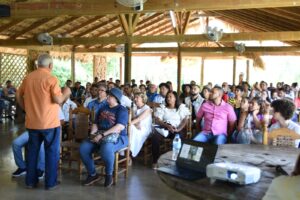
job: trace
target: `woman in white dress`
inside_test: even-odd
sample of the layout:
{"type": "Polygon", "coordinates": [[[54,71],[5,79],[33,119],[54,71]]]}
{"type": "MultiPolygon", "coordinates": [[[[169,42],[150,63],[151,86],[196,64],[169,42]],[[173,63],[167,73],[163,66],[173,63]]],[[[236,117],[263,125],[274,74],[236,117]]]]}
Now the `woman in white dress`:
{"type": "Polygon", "coordinates": [[[130,147],[132,155],[132,157],[136,157],[141,149],[144,143],[148,137],[151,132],[152,122],[151,109],[147,104],[146,106],[147,98],[146,94],[139,92],[134,94],[134,101],[135,105],[133,109],[133,119],[131,123],[130,147]]]}

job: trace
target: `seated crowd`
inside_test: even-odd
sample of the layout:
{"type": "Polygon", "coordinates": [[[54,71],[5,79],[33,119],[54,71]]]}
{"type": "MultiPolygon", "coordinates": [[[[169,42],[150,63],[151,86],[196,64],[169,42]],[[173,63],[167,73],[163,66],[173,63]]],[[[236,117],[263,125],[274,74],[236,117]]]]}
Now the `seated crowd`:
{"type": "MultiPolygon", "coordinates": [[[[77,81],[73,87],[71,79],[66,81],[65,87],[71,89],[71,95],[63,103],[61,107],[63,118],[66,123],[62,126],[67,126],[67,122],[74,117],[69,115],[69,109],[83,106],[95,113],[95,117],[91,120],[90,137],[83,141],[80,146],[80,156],[86,168],[88,175],[84,185],[90,185],[101,178],[97,175],[92,153],[98,152],[105,164],[105,187],[111,186],[113,182],[112,178],[114,167],[115,152],[130,144],[132,159],[138,155],[147,139],[152,142],[152,164],[155,169],[160,153],[160,144],[166,138],[172,140],[177,133],[182,139],[186,137],[186,127],[190,119],[193,132],[193,137],[195,141],[215,143],[215,144],[236,143],[246,144],[255,143],[262,143],[264,126],[274,129],[284,127],[291,129],[300,135],[300,128],[298,123],[298,118],[300,106],[300,93],[296,83],[291,86],[280,82],[274,87],[263,81],[256,83],[251,87],[247,82],[241,81],[237,86],[224,83],[220,86],[210,83],[202,88],[193,81],[189,84],[183,84],[180,97],[174,90],[171,82],[161,83],[157,86],[149,81],[145,83],[141,80],[139,87],[134,80],[122,86],[119,80],[100,80],[96,77],[93,83],[87,83],[85,88],[77,81]],[[128,112],[127,108],[131,108],[132,116],[130,138],[127,134],[128,112]]],[[[12,176],[18,176],[26,173],[26,166],[21,155],[20,150],[28,140],[28,133],[17,138],[13,143],[14,154],[16,163],[19,168],[12,176]]],[[[42,172],[37,175],[41,177],[44,170],[43,150],[39,152],[40,156],[37,169],[42,172]]]]}
{"type": "Polygon", "coordinates": [[[9,117],[13,117],[12,116],[10,113],[13,105],[14,105],[14,101],[16,90],[16,89],[13,85],[11,80],[7,80],[4,87],[3,87],[1,83],[0,84],[0,123],[2,123],[2,116],[4,111],[7,111],[9,117]]]}

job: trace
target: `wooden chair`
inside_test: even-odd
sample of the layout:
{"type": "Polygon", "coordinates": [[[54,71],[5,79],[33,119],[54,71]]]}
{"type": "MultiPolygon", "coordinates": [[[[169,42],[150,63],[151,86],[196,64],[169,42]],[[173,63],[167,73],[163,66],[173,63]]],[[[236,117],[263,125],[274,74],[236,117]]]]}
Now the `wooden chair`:
{"type": "Polygon", "coordinates": [[[128,176],[130,158],[130,141],[131,125],[132,113],[132,109],[128,109],[128,123],[127,128],[128,142],[128,146],[120,150],[115,153],[114,171],[113,178],[114,184],[117,184],[119,174],[120,174],[124,173],[124,177],[127,178],[128,176]],[[125,156],[123,157],[120,156],[121,152],[125,152],[125,156]]]}
{"type": "MultiPolygon", "coordinates": [[[[79,151],[80,143],[85,139],[88,137],[89,129],[89,122],[90,118],[92,115],[92,111],[82,107],[79,107],[73,110],[70,107],[69,118],[68,139],[68,140],[61,143],[61,160],[64,161],[68,161],[69,164],[67,169],[69,170],[73,170],[72,167],[72,162],[77,162],[78,164],[78,171],[80,176],[81,176],[83,167],[80,157],[79,151]],[[72,117],[75,115],[75,118],[72,117]]],[[[61,168],[64,169],[63,165],[61,168]]]]}
{"type": "Polygon", "coordinates": [[[191,114],[189,115],[186,127],[185,136],[186,139],[191,139],[193,136],[193,127],[192,112],[192,106],[194,105],[190,104],[189,107],[188,107],[191,114]]]}
{"type": "MultiPolygon", "coordinates": [[[[124,174],[124,177],[127,178],[128,176],[129,167],[130,157],[130,141],[131,125],[132,113],[132,109],[128,109],[128,123],[126,129],[127,129],[128,141],[128,146],[124,147],[125,148],[118,150],[120,151],[115,152],[114,169],[113,176],[113,180],[114,184],[117,184],[118,180],[118,176],[121,174],[124,174]],[[120,155],[123,154],[123,151],[125,155],[123,156],[120,155]]],[[[97,169],[101,168],[102,172],[101,171],[101,175],[105,175],[104,171],[105,167],[105,165],[103,161],[95,163],[97,169]]],[[[101,159],[100,155],[99,158],[101,159]]]]}
{"type": "Polygon", "coordinates": [[[274,130],[269,133],[268,134],[268,144],[272,144],[274,146],[295,146],[295,141],[296,139],[300,139],[300,135],[293,131],[287,128],[280,128],[274,130]]]}

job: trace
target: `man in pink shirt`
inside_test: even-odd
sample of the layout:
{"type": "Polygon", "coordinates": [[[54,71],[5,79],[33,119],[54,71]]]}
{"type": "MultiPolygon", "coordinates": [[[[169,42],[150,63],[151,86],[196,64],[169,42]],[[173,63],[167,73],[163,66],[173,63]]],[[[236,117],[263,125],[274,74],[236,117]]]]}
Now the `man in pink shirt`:
{"type": "Polygon", "coordinates": [[[228,133],[229,135],[233,132],[236,121],[236,116],[232,106],[222,100],[223,93],[223,89],[219,86],[215,86],[212,90],[210,97],[210,101],[204,103],[201,107],[197,114],[197,126],[199,126],[202,118],[204,118],[204,125],[203,130],[194,137],[194,141],[205,142],[211,142],[215,144],[226,144],[228,133]]]}

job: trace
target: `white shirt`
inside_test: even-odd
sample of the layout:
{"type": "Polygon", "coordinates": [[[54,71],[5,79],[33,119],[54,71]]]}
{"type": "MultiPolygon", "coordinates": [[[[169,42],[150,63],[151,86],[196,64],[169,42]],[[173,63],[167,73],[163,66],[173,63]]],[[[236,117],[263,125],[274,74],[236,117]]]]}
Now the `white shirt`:
{"type": "Polygon", "coordinates": [[[186,97],[185,99],[185,103],[188,108],[191,104],[191,102],[194,108],[195,112],[195,114],[197,114],[200,108],[204,101],[204,99],[200,94],[196,97],[198,98],[192,103],[191,99],[191,97],[186,97]]]}
{"type": "Polygon", "coordinates": [[[70,108],[74,109],[77,108],[76,102],[75,104],[74,102],[70,100],[70,98],[63,104],[62,109],[64,116],[64,121],[69,121],[69,112],[70,108]]]}
{"type": "Polygon", "coordinates": [[[123,95],[122,94],[121,101],[122,102],[120,102],[122,106],[129,108],[131,107],[132,102],[127,96],[123,95]]]}
{"type": "MultiPolygon", "coordinates": [[[[290,120],[288,120],[288,124],[287,128],[295,132],[300,135],[300,125],[290,120]]],[[[279,122],[274,123],[270,128],[269,131],[270,133],[272,130],[281,128],[279,122]]]]}
{"type": "Polygon", "coordinates": [[[85,108],[86,108],[90,102],[97,99],[97,97],[95,98],[90,97],[86,98],[86,99],[83,105],[85,108]]]}
{"type": "Polygon", "coordinates": [[[155,96],[154,100],[152,101],[155,103],[164,104],[165,106],[165,97],[163,97],[163,96],[159,94],[160,95],[155,96]]]}
{"type": "Polygon", "coordinates": [[[61,107],[59,107],[59,120],[64,120],[65,122],[64,118],[65,120],[64,115],[64,114],[61,107]]]}
{"type": "Polygon", "coordinates": [[[183,104],[181,104],[177,110],[175,109],[170,109],[165,106],[166,105],[161,104],[160,107],[157,108],[155,113],[153,114],[161,120],[165,122],[169,123],[173,126],[177,128],[180,124],[183,119],[190,115],[190,112],[188,108],[183,104]]]}

